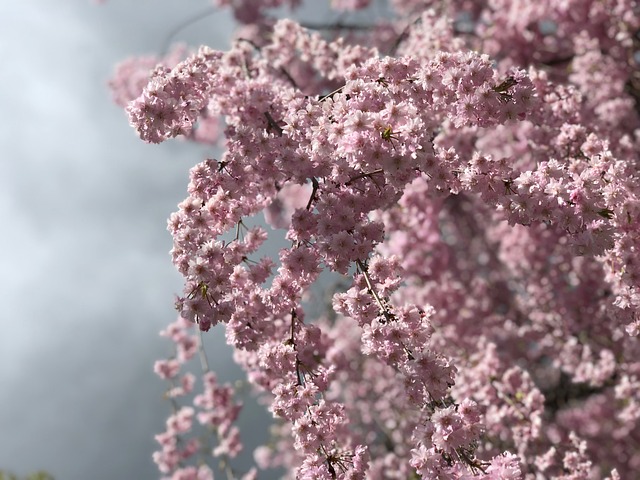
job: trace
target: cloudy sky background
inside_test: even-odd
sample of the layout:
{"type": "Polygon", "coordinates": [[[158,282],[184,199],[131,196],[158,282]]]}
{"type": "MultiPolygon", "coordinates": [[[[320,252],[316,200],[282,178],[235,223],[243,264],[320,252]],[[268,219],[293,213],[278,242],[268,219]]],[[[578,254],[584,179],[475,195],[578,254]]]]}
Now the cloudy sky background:
{"type": "MultiPolygon", "coordinates": [[[[162,431],[170,406],[161,397],[165,385],[152,374],[153,361],[169,354],[169,344],[156,333],[175,318],[173,296],[183,284],[167,256],[172,242],[166,230],[166,219],[185,196],[188,168],[208,154],[204,148],[173,141],[161,146],[147,146],[136,137],[121,110],[112,103],[106,85],[115,63],[133,54],[157,53],[162,47],[168,34],[177,24],[210,6],[208,1],[142,0],[113,0],[100,7],[88,0],[29,0],[22,2],[0,2],[0,108],[3,118],[0,130],[0,300],[0,468],[22,474],[44,468],[58,479],[145,479],[159,476],[150,456],[155,447],[153,435],[162,431]]],[[[182,31],[177,39],[226,49],[232,23],[228,15],[216,13],[182,31]]],[[[211,365],[225,381],[238,375],[219,331],[209,339],[211,365]]],[[[254,424],[251,413],[243,422],[254,424]]]]}

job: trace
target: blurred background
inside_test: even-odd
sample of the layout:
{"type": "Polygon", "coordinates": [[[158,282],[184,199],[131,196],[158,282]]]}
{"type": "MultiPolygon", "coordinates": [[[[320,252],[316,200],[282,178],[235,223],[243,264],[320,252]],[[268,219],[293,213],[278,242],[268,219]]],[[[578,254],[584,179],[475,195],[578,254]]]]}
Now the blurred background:
{"type": "MultiPolygon", "coordinates": [[[[176,318],[173,295],[181,291],[182,281],[170,261],[171,238],[166,230],[166,219],[186,195],[188,168],[215,152],[177,140],[158,146],[143,144],[129,126],[123,110],[113,104],[106,84],[116,63],[131,55],[160,53],[174,27],[205,12],[214,3],[206,0],[114,0],[98,5],[90,0],[30,0],[22,2],[0,2],[0,109],[2,113],[0,179],[0,469],[22,475],[42,469],[61,479],[151,479],[160,476],[150,457],[156,446],[153,435],[162,431],[171,405],[161,397],[166,385],[152,373],[153,361],[170,355],[170,344],[157,333],[176,318]]],[[[225,48],[234,23],[227,13],[209,15],[181,30],[174,38],[195,45],[205,43],[215,48],[225,48]]],[[[239,377],[221,330],[207,336],[210,363],[223,381],[239,377]]],[[[242,416],[242,424],[250,427],[244,436],[259,442],[266,440],[267,416],[250,407],[242,416]]]]}

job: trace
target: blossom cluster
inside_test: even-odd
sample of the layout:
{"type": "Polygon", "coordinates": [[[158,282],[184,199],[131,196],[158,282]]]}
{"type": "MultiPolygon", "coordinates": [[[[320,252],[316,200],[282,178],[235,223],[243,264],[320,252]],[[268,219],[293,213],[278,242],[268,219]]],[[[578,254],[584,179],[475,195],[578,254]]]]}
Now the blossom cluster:
{"type": "MultiPolygon", "coordinates": [[[[393,14],[370,26],[344,24],[309,28],[290,19],[275,20],[270,9],[297,1],[217,2],[232,9],[244,26],[226,53],[204,48],[173,66],[156,66],[146,87],[126,106],[130,122],[144,141],[157,143],[179,135],[190,137],[214,117],[225,123],[222,155],[191,168],[188,196],[169,219],[173,261],[186,283],[176,305],[181,317],[170,335],[179,346],[176,358],[156,364],[158,374],[175,382],[170,398],[192,391],[193,377],[178,378],[181,360],[194,355],[195,343],[182,333],[192,323],[203,333],[222,323],[237,361],[278,422],[272,446],[256,450],[257,468],[284,467],[291,478],[560,479],[625,478],[640,468],[640,150],[640,5],[634,0],[503,0],[471,1],[394,0],[386,6],[393,14]],[[343,275],[346,285],[334,293],[323,318],[307,318],[307,304],[324,269],[343,275]],[[275,259],[260,252],[270,232],[262,227],[247,228],[246,219],[262,212],[272,227],[284,229],[288,244],[275,259]]],[[[212,452],[231,461],[241,448],[232,391],[204,369],[205,392],[191,406],[175,410],[155,458],[162,471],[183,478],[201,478],[195,466],[182,466],[201,446],[174,440],[191,429],[194,417],[215,430],[219,446],[212,452]]],[[[334,1],[332,7],[345,11],[374,8],[368,1],[334,1]]]]}
{"type": "MultiPolygon", "coordinates": [[[[165,394],[172,404],[173,412],[166,421],[166,430],[155,438],[161,448],[152,455],[161,473],[171,475],[166,479],[177,480],[213,480],[214,472],[206,463],[215,458],[220,459],[220,468],[230,475],[235,475],[228,462],[242,451],[239,428],[234,424],[243,406],[234,401],[234,388],[230,385],[220,385],[215,374],[209,370],[205,352],[197,335],[192,334],[193,323],[180,317],[175,322],[162,331],[161,335],[170,339],[174,345],[174,355],[169,359],[156,361],[154,368],[156,374],[170,384],[165,394]],[[203,368],[202,380],[204,389],[202,393],[193,396],[196,379],[192,373],[181,373],[182,369],[196,354],[200,354],[203,368]],[[210,435],[215,438],[216,445],[211,447],[209,439],[210,435]],[[197,431],[195,420],[205,429],[201,432],[197,431]],[[189,465],[189,460],[198,459],[197,465],[189,465]]],[[[243,480],[255,480],[256,470],[251,470],[242,476],[243,480]]]]}

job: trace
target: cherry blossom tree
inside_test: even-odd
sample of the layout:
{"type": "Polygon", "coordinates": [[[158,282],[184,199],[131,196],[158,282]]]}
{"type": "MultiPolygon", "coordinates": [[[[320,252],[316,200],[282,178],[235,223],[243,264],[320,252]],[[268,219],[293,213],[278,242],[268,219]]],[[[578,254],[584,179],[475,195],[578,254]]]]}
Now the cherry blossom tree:
{"type": "Polygon", "coordinates": [[[167,395],[175,406],[154,458],[166,479],[210,479],[218,462],[230,478],[257,478],[261,469],[282,467],[288,478],[351,479],[636,479],[640,464],[640,4],[635,0],[422,0],[333,0],[330,6],[345,13],[338,24],[300,23],[283,18],[282,11],[299,7],[300,0],[216,0],[217,7],[232,10],[239,25],[229,51],[176,49],[163,58],[132,59],[118,67],[111,86],[142,141],[158,143],[176,136],[220,146],[224,152],[191,168],[187,197],[167,222],[174,244],[170,255],[186,283],[176,305],[180,318],[161,333],[176,343],[176,356],[156,362],[155,371],[171,385],[167,395]],[[235,422],[241,409],[240,397],[209,370],[200,335],[220,323],[250,384],[277,421],[272,441],[254,451],[255,466],[233,463],[244,444],[235,422]],[[314,286],[325,269],[340,274],[344,280],[319,318],[308,315],[309,308],[323,303],[314,286]],[[247,219],[262,213],[272,228],[285,230],[287,244],[274,259],[259,250],[272,229],[247,226],[247,219]],[[200,353],[203,367],[200,377],[186,371],[185,363],[200,353]],[[370,11],[367,22],[351,21],[357,9],[370,11]]]}

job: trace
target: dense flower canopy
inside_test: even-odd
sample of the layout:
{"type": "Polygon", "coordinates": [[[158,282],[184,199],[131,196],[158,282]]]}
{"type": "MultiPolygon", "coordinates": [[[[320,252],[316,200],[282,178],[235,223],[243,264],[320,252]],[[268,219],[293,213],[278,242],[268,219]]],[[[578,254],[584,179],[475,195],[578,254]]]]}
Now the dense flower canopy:
{"type": "Polygon", "coordinates": [[[375,23],[306,24],[276,17],[299,0],[218,0],[218,7],[232,9],[240,25],[229,52],[202,47],[190,56],[181,48],[161,59],[130,61],[120,67],[111,85],[142,140],[157,143],[179,136],[222,146],[222,157],[203,161],[191,170],[188,196],[169,220],[173,261],[186,283],[177,305],[181,317],[163,333],[176,343],[176,357],[156,364],[157,373],[170,381],[175,409],[154,460],[169,479],[212,478],[205,455],[220,458],[229,476],[255,478],[263,468],[283,467],[290,478],[557,479],[633,478],[640,469],[640,4],[634,0],[392,0],[372,6],[368,0],[333,0],[333,9],[385,11],[375,23]],[[205,366],[202,391],[187,405],[197,380],[182,367],[200,348],[191,326],[203,332],[224,323],[227,339],[250,382],[278,421],[272,443],[255,451],[256,467],[232,464],[243,445],[235,421],[241,408],[230,386],[221,385],[205,366]],[[340,273],[346,280],[320,319],[306,315],[311,289],[324,269],[340,273]],[[262,212],[273,227],[285,229],[288,244],[275,259],[260,254],[268,229],[246,227],[242,220],[262,212]],[[216,434],[213,448],[192,434],[194,419],[216,434]]]}

